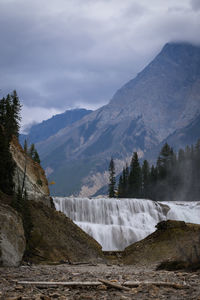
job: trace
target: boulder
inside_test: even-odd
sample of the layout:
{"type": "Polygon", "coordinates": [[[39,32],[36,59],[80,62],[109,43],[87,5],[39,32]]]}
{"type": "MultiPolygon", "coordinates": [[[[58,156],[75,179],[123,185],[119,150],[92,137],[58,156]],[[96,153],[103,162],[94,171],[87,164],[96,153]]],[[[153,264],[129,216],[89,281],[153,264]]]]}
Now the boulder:
{"type": "Polygon", "coordinates": [[[171,228],[180,228],[184,229],[185,227],[185,230],[187,226],[186,223],[184,221],[168,220],[166,221],[162,221],[158,223],[155,227],[159,230],[164,230],[164,231],[171,228]]]}
{"type": "Polygon", "coordinates": [[[144,265],[152,265],[157,264],[163,261],[186,261],[193,260],[197,255],[198,252],[200,256],[200,225],[196,224],[186,223],[182,221],[168,220],[160,222],[156,226],[157,230],[148,236],[146,238],[131,245],[126,248],[123,253],[123,261],[125,264],[144,265]]]}

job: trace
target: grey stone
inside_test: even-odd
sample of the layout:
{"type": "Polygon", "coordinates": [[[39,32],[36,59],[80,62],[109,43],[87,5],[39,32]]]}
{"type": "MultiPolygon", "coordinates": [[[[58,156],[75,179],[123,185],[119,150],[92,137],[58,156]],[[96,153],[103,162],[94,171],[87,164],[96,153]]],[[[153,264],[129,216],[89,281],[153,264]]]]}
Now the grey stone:
{"type": "Polygon", "coordinates": [[[21,218],[20,217],[15,210],[10,207],[9,206],[0,204],[0,265],[7,266],[18,266],[20,263],[22,259],[25,249],[26,244],[23,227],[21,218]]]}

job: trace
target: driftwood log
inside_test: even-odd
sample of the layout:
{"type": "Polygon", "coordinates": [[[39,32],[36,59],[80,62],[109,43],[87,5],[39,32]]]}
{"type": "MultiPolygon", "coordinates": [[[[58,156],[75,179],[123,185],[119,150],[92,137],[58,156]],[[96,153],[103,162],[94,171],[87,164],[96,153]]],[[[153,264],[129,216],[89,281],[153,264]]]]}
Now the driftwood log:
{"type": "Polygon", "coordinates": [[[52,282],[50,281],[46,282],[40,281],[19,281],[16,283],[24,286],[27,285],[33,285],[39,287],[47,287],[45,288],[54,287],[64,286],[71,287],[96,287],[102,285],[102,283],[107,286],[110,287],[121,290],[131,291],[131,287],[132,288],[140,286],[150,286],[154,285],[160,287],[171,287],[177,289],[186,289],[191,287],[185,284],[180,284],[169,282],[159,282],[139,281],[141,282],[135,281],[128,281],[123,283],[122,285],[118,283],[116,283],[102,279],[97,279],[99,280],[95,282],[88,281],[80,282],[76,281],[64,282],[52,282]]]}
{"type": "Polygon", "coordinates": [[[126,281],[128,282],[124,282],[123,285],[127,287],[136,287],[144,285],[148,286],[153,285],[162,287],[160,286],[165,287],[171,287],[177,289],[185,289],[189,288],[189,286],[185,284],[180,284],[169,282],[152,282],[144,281],[140,282],[136,281],[126,281]]]}
{"type": "Polygon", "coordinates": [[[70,282],[51,282],[33,281],[18,281],[17,283],[24,286],[27,285],[33,285],[39,287],[48,287],[46,288],[59,286],[76,287],[83,287],[98,286],[102,285],[99,281],[97,282],[83,281],[85,282],[78,282],[74,281],[70,282]]]}

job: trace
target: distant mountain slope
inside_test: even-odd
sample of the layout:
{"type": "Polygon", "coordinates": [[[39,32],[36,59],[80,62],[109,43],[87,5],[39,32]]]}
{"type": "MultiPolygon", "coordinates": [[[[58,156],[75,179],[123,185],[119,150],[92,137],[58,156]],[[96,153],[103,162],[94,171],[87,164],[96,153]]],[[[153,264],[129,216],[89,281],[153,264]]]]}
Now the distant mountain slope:
{"type": "MultiPolygon", "coordinates": [[[[190,124],[182,128],[175,131],[160,143],[151,149],[145,154],[145,158],[151,163],[149,164],[155,164],[162,147],[166,142],[174,149],[177,153],[179,149],[182,148],[184,149],[186,145],[195,145],[196,143],[200,138],[200,114],[198,117],[193,120],[192,120],[190,124]]],[[[94,194],[94,196],[105,195],[108,191],[108,185],[106,185],[102,187],[94,194]]],[[[118,177],[117,180],[119,179],[118,177]]]]}
{"type": "Polygon", "coordinates": [[[167,137],[166,141],[176,150],[181,147],[183,148],[187,145],[194,145],[200,137],[200,115],[197,116],[190,124],[183,128],[176,130],[174,133],[167,137]]]}
{"type": "Polygon", "coordinates": [[[138,151],[141,157],[146,155],[150,150],[158,145],[165,139],[176,131],[188,126],[200,113],[200,47],[184,43],[171,43],[164,46],[162,50],[150,64],[132,80],[119,89],[108,105],[106,105],[86,116],[81,120],[74,123],[69,127],[63,128],[56,135],[50,136],[46,141],[36,144],[43,161],[44,167],[51,169],[51,178],[56,181],[53,193],[59,195],[67,195],[71,194],[92,195],[105,184],[108,177],[107,168],[111,156],[115,157],[117,174],[121,170],[125,160],[129,160],[133,151],[138,151]]]}
{"type": "Polygon", "coordinates": [[[162,147],[166,142],[177,152],[180,148],[185,148],[187,144],[188,146],[195,145],[198,140],[199,138],[200,140],[200,115],[199,115],[191,121],[188,125],[182,128],[176,130],[160,143],[152,148],[146,155],[146,158],[153,163],[154,163],[157,158],[162,147]]]}
{"type": "Polygon", "coordinates": [[[200,113],[200,99],[199,95],[200,89],[200,47],[191,45],[186,43],[173,43],[166,44],[162,50],[150,64],[134,79],[130,81],[119,90],[114,96],[110,104],[121,107],[123,105],[124,109],[129,108],[129,111],[134,111],[134,116],[142,116],[144,123],[157,133],[160,141],[164,139],[175,130],[187,125],[192,119],[200,113]]]}
{"type": "Polygon", "coordinates": [[[26,137],[32,143],[37,143],[42,141],[57,133],[59,130],[68,126],[81,119],[88,114],[92,112],[92,110],[80,109],[75,109],[71,110],[68,110],[63,113],[59,114],[56,115],[49,119],[44,121],[41,123],[36,124],[31,127],[28,135],[27,135],[22,134],[20,137],[20,141],[22,144],[26,137]]]}

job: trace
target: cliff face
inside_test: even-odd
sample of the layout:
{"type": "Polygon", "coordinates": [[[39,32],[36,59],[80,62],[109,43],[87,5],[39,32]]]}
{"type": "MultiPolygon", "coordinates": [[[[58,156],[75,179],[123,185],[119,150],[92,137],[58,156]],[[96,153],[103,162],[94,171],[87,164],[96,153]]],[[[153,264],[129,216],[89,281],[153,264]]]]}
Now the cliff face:
{"type": "MultiPolygon", "coordinates": [[[[23,225],[21,217],[10,205],[12,201],[12,196],[7,196],[0,192],[0,265],[5,266],[17,266],[21,263],[24,253],[26,246],[26,241],[25,239],[23,225]]],[[[35,162],[29,157],[25,154],[22,148],[19,144],[17,139],[14,136],[10,145],[10,150],[13,158],[16,164],[16,168],[14,178],[15,188],[17,192],[18,187],[22,188],[23,182],[24,180],[24,186],[27,192],[29,200],[33,200],[38,202],[42,202],[47,206],[51,206],[51,200],[50,202],[48,183],[44,171],[39,164],[35,162]]]]}
{"type": "Polygon", "coordinates": [[[51,205],[50,202],[48,183],[46,178],[45,173],[41,166],[26,155],[24,151],[15,137],[14,136],[10,146],[11,153],[14,160],[17,166],[14,179],[16,192],[18,187],[22,187],[23,182],[25,173],[25,188],[27,192],[29,200],[40,201],[49,206],[51,205]]]}
{"type": "Polygon", "coordinates": [[[21,218],[20,217],[16,211],[9,206],[7,205],[0,204],[0,266],[18,266],[20,263],[22,259],[25,249],[26,242],[25,239],[24,235],[24,231],[21,218]]]}
{"type": "MultiPolygon", "coordinates": [[[[22,188],[23,181],[25,173],[25,186],[28,196],[31,222],[33,227],[32,228],[28,242],[28,251],[26,251],[26,258],[35,263],[59,262],[60,260],[79,261],[98,261],[103,259],[103,254],[101,250],[101,246],[92,238],[83,231],[68,218],[63,214],[51,208],[51,203],[49,194],[48,183],[44,171],[41,166],[26,155],[15,137],[11,143],[10,147],[13,158],[17,165],[14,179],[15,185],[15,189],[22,188]]],[[[22,260],[26,245],[23,226],[21,217],[10,205],[13,199],[12,196],[5,195],[0,190],[0,266],[18,266],[22,260]]]]}

